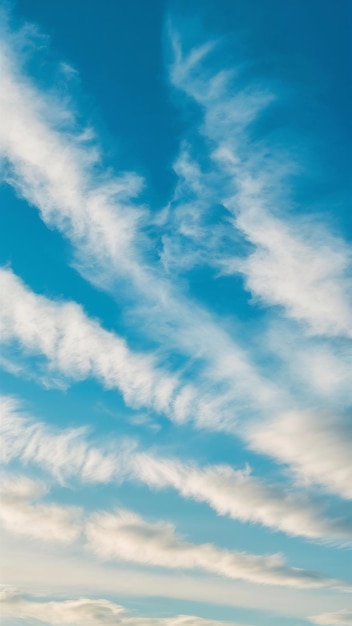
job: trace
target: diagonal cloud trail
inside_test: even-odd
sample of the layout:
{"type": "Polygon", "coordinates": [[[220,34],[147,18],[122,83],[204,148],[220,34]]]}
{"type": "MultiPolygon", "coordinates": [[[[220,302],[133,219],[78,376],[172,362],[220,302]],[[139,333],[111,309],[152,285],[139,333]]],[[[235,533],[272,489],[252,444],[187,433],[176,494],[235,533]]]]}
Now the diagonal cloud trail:
{"type": "Polygon", "coordinates": [[[342,609],[343,610],[332,612],[319,614],[310,617],[309,620],[312,623],[321,626],[351,626],[352,622],[352,611],[347,609],[346,610],[342,609]]]}
{"type": "Polygon", "coordinates": [[[0,591],[1,609],[2,615],[6,617],[44,622],[51,626],[168,626],[242,626],[238,623],[209,620],[193,616],[181,615],[174,617],[157,618],[151,617],[144,617],[132,614],[120,605],[105,599],[99,599],[81,598],[73,600],[51,600],[35,596],[29,597],[13,588],[4,586],[0,591]]]}
{"type": "Polygon", "coordinates": [[[86,431],[74,429],[56,430],[23,414],[21,406],[14,398],[3,397],[1,403],[1,438],[3,443],[0,453],[0,462],[7,464],[14,460],[37,465],[49,472],[61,482],[74,478],[86,483],[105,483],[131,481],[146,485],[152,489],[173,489],[182,497],[207,504],[220,515],[224,515],[243,522],[257,523],[292,536],[298,536],[340,544],[350,544],[352,536],[351,520],[327,517],[319,505],[300,492],[282,485],[269,482],[252,474],[250,468],[236,469],[228,465],[209,465],[202,467],[188,461],[158,456],[148,451],[141,451],[129,441],[116,441],[100,448],[90,443],[86,431]]]}
{"type": "Polygon", "coordinates": [[[315,220],[294,220],[283,213],[281,206],[291,201],[283,197],[282,186],[285,179],[288,189],[291,164],[286,155],[284,165],[282,155],[268,157],[269,147],[255,141],[251,133],[252,126],[275,98],[274,93],[252,84],[243,88],[243,76],[236,83],[235,68],[215,70],[211,60],[212,46],[203,46],[183,53],[180,37],[171,32],[174,61],[170,69],[170,78],[173,85],[193,99],[198,104],[204,118],[199,132],[210,142],[209,155],[212,165],[211,181],[217,191],[222,190],[222,197],[217,197],[233,218],[233,225],[251,246],[252,251],[245,256],[216,260],[225,273],[238,273],[243,276],[248,290],[265,306],[279,306],[286,316],[298,322],[313,335],[352,338],[352,251],[345,241],[332,235],[315,220]]]}
{"type": "Polygon", "coordinates": [[[169,568],[200,569],[229,578],[245,580],[255,583],[280,585],[299,588],[316,588],[333,587],[347,591],[352,591],[352,585],[301,569],[286,566],[281,555],[258,555],[221,549],[212,544],[195,544],[178,537],[173,526],[161,521],[151,523],[129,510],[120,510],[115,513],[101,512],[93,514],[88,520],[86,527],[87,545],[98,557],[109,560],[123,560],[143,564],[169,568]]]}
{"type": "Polygon", "coordinates": [[[56,543],[60,545],[70,544],[78,538],[81,532],[82,518],[82,510],[77,507],[65,506],[49,503],[44,504],[36,501],[43,495],[43,485],[24,476],[2,476],[0,491],[1,498],[0,517],[0,523],[7,532],[39,541],[56,543]]]}
{"type": "Polygon", "coordinates": [[[87,512],[80,508],[48,502],[42,503],[39,498],[43,495],[43,485],[22,475],[8,474],[2,477],[1,494],[0,524],[8,534],[27,538],[48,544],[68,545],[82,537],[85,539],[85,546],[97,559],[124,562],[129,562],[169,569],[200,570],[227,578],[246,581],[252,583],[307,589],[334,588],[346,592],[352,591],[352,584],[314,572],[299,568],[287,566],[281,554],[262,555],[220,548],[213,544],[203,544],[190,542],[177,535],[175,527],[163,521],[150,522],[130,510],[122,509],[113,512],[107,511],[87,512]]]}
{"type": "Polygon", "coordinates": [[[52,370],[58,372],[69,380],[82,380],[91,376],[96,378],[109,388],[116,388],[121,392],[126,403],[133,406],[148,406],[159,412],[169,413],[169,404],[178,384],[177,377],[169,375],[158,368],[152,355],[138,354],[131,351],[123,338],[102,328],[97,321],[88,318],[80,306],[72,302],[55,302],[34,293],[24,285],[20,279],[7,269],[0,269],[1,313],[0,311],[1,339],[3,344],[16,341],[23,350],[29,354],[45,356],[52,370]]]}
{"type": "MultiPolygon", "coordinates": [[[[213,429],[233,429],[236,422],[236,405],[248,392],[241,383],[219,389],[215,383],[203,381],[197,388],[192,382],[183,382],[177,373],[173,374],[161,368],[152,354],[132,352],[123,338],[102,328],[97,321],[88,317],[80,306],[73,302],[53,301],[32,292],[10,269],[0,268],[0,309],[1,343],[6,347],[14,343],[21,348],[23,355],[41,356],[48,360],[49,371],[58,374],[68,382],[94,377],[105,387],[120,390],[126,404],[135,408],[145,406],[165,415],[178,424],[192,419],[198,426],[213,429]]],[[[229,366],[224,353],[222,366],[225,373],[229,366]]]]}
{"type": "MultiPolygon", "coordinates": [[[[5,41],[0,52],[0,63],[4,84],[0,99],[0,146],[6,179],[31,204],[39,209],[41,217],[48,226],[56,228],[72,242],[77,264],[85,278],[116,295],[117,283],[127,281],[132,300],[138,300],[134,310],[148,322],[144,326],[163,347],[185,355],[191,367],[193,362],[201,364],[201,375],[195,374],[205,389],[210,384],[222,386],[221,393],[230,395],[233,407],[239,414],[265,407],[272,409],[287,402],[288,393],[278,388],[261,374],[244,348],[221,327],[220,321],[183,293],[177,285],[172,284],[163,270],[162,264],[151,266],[141,252],[147,244],[141,228],[146,220],[146,209],[131,201],[140,186],[140,180],[134,175],[110,177],[102,172],[99,155],[95,147],[84,141],[72,122],[72,114],[64,105],[36,89],[23,75],[16,54],[16,35],[10,43],[5,41]]],[[[217,419],[221,422],[221,412],[203,402],[204,422],[216,426],[217,419]]]]}
{"type": "MultiPolygon", "coordinates": [[[[118,389],[122,393],[125,403],[133,407],[144,406],[164,414],[177,423],[192,420],[199,426],[214,427],[211,416],[220,412],[222,419],[216,427],[226,429],[233,420],[233,404],[236,399],[236,388],[232,393],[220,394],[213,390],[198,389],[160,368],[152,355],[133,353],[121,337],[105,330],[94,320],[88,318],[79,306],[71,302],[56,302],[35,294],[26,287],[10,270],[0,268],[0,323],[1,343],[5,346],[14,342],[26,353],[45,356],[50,369],[68,381],[77,381],[93,376],[106,387],[118,389]]],[[[348,499],[352,498],[350,451],[352,438],[348,420],[324,416],[322,411],[318,420],[317,412],[298,410],[289,412],[282,410],[278,416],[264,420],[251,420],[237,427],[237,431],[249,447],[257,452],[267,454],[276,460],[289,466],[294,474],[307,484],[321,484],[326,490],[348,499]]]]}

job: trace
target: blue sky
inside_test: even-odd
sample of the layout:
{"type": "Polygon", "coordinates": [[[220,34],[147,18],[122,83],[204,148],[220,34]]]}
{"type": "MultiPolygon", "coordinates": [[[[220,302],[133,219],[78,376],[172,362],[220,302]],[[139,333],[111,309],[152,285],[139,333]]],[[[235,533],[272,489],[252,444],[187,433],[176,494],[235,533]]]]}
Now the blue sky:
{"type": "Polygon", "coordinates": [[[347,1],[222,0],[218,2],[116,2],[19,0],[1,3],[0,60],[2,83],[0,99],[1,305],[1,515],[3,571],[2,616],[4,625],[229,626],[295,626],[352,624],[351,575],[352,510],[351,417],[352,328],[350,174],[351,4],[347,1]]]}

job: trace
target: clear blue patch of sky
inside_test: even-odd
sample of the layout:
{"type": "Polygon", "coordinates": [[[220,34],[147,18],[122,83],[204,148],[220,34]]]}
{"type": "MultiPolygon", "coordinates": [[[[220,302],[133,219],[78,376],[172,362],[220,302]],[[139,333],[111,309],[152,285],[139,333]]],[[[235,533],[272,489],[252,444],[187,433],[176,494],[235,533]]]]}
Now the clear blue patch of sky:
{"type": "Polygon", "coordinates": [[[48,228],[41,219],[38,210],[16,195],[10,186],[3,184],[0,188],[0,201],[1,205],[0,220],[0,265],[10,267],[30,289],[39,294],[57,300],[67,301],[71,300],[80,303],[88,315],[103,320],[104,326],[107,330],[117,330],[121,321],[121,309],[118,302],[98,289],[93,288],[90,283],[84,280],[76,270],[71,267],[72,257],[72,246],[57,230],[48,228]]]}

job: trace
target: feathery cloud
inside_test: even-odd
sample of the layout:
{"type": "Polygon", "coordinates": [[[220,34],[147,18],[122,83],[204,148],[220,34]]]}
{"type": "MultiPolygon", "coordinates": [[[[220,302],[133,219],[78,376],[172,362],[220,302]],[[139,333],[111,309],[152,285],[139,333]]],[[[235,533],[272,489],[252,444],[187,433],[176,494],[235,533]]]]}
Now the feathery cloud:
{"type": "MultiPolygon", "coordinates": [[[[317,485],[344,498],[351,498],[348,446],[350,432],[343,420],[327,412],[318,420],[321,397],[340,398],[338,406],[343,406],[348,385],[343,363],[337,369],[329,350],[307,354],[315,364],[310,380],[313,399],[320,395],[317,410],[310,410],[310,391],[292,395],[291,370],[287,365],[279,384],[271,369],[271,355],[263,365],[263,355],[238,340],[239,332],[193,300],[174,275],[174,269],[182,273],[198,264],[211,264],[218,272],[241,275],[247,290],[270,313],[286,315],[298,332],[303,328],[311,335],[331,339],[352,337],[351,252],[346,243],[310,219],[295,219],[283,210],[288,201],[281,188],[292,165],[278,163],[281,157],[267,159],[266,148],[254,140],[251,126],[275,97],[269,91],[237,85],[235,73],[226,69],[217,73],[209,59],[218,44],[214,41],[183,55],[179,41],[174,40],[175,62],[170,72],[173,83],[199,104],[204,116],[201,132],[207,139],[206,167],[191,158],[191,149],[184,143],[174,169],[178,178],[174,196],[164,213],[149,221],[153,234],[150,241],[144,228],[151,216],[136,198],[144,183],[133,173],[114,175],[104,169],[103,160],[92,133],[78,129],[71,107],[25,78],[17,52],[16,34],[6,36],[0,51],[3,91],[0,96],[0,139],[1,163],[5,180],[36,208],[47,227],[58,229],[73,245],[75,266],[86,279],[116,296],[120,284],[128,285],[128,304],[134,320],[142,318],[144,330],[163,346],[164,354],[187,358],[187,380],[160,367],[157,357],[131,351],[125,340],[87,317],[78,304],[54,302],[33,293],[7,269],[0,272],[4,281],[3,338],[20,346],[22,354],[47,359],[49,374],[69,382],[93,377],[106,388],[119,389],[126,403],[134,408],[145,406],[180,423],[189,420],[209,429],[237,430],[246,445],[288,466],[301,483],[299,488],[288,481],[276,483],[245,470],[223,465],[199,466],[194,462],[162,457],[123,441],[114,445],[93,445],[85,429],[58,430],[19,415],[18,407],[8,400],[4,426],[4,459],[38,464],[62,481],[75,477],[85,482],[137,481],[156,489],[174,489],[182,497],[209,504],[217,513],[247,523],[257,523],[289,535],[340,543],[351,541],[351,520],[330,518],[313,493],[303,491],[302,484],[317,485]],[[164,245],[160,263],[144,252],[159,238],[164,245]],[[211,208],[217,207],[216,229],[209,225],[211,208]]],[[[100,551],[116,549],[115,535],[126,540],[117,547],[132,559],[140,558],[142,537],[149,536],[150,562],[163,565],[171,551],[186,570],[193,563],[211,572],[213,566],[234,573],[240,564],[211,545],[195,546],[177,537],[173,529],[160,523],[154,526],[128,514],[119,523],[110,513],[98,513],[88,526],[100,551]]],[[[37,504],[35,488],[21,482],[5,495],[5,524],[10,528],[37,527],[42,534],[66,521],[50,504],[37,504]]],[[[25,619],[42,619],[46,604],[53,623],[79,623],[115,614],[107,601],[95,601],[95,606],[55,603],[21,601],[25,619]]],[[[261,565],[286,584],[325,585],[318,577],[270,560],[251,563],[241,555],[242,575],[264,577],[261,565]]],[[[114,624],[198,624],[197,619],[154,620],[131,617],[120,611],[114,624]]],[[[346,612],[331,618],[327,613],[314,619],[344,619],[346,612]]],[[[7,362],[14,373],[17,366],[7,362]]]]}
{"type": "Polygon", "coordinates": [[[196,544],[188,542],[176,535],[174,525],[159,521],[154,523],[148,522],[131,511],[121,509],[115,513],[99,512],[90,517],[86,525],[87,546],[100,558],[111,560],[120,560],[175,569],[199,569],[214,573],[228,578],[239,579],[262,584],[270,584],[306,588],[332,587],[347,588],[347,584],[323,576],[317,573],[286,566],[281,555],[258,555],[221,549],[212,544],[196,544]]]}
{"type": "Polygon", "coordinates": [[[50,503],[44,504],[35,502],[45,491],[42,484],[23,476],[6,476],[2,478],[0,492],[1,497],[0,522],[4,529],[13,534],[19,535],[41,541],[68,544],[77,539],[81,531],[81,523],[80,519],[82,511],[77,507],[64,506],[50,503]]]}
{"type": "MultiPolygon", "coordinates": [[[[142,254],[147,244],[141,229],[145,219],[145,210],[131,200],[140,186],[140,180],[134,175],[112,176],[102,173],[102,161],[96,147],[82,140],[82,135],[74,125],[72,111],[58,99],[37,89],[24,77],[16,50],[16,33],[3,44],[1,63],[5,85],[0,103],[0,141],[7,181],[12,185],[33,205],[39,209],[43,220],[50,228],[55,227],[72,242],[76,258],[76,265],[85,278],[116,295],[116,280],[128,281],[132,301],[137,300],[133,308],[134,314],[143,320],[146,332],[153,334],[153,339],[202,364],[201,377],[198,372],[197,422],[214,428],[220,423],[234,423],[236,413],[247,411],[250,404],[273,407],[284,394],[259,372],[247,352],[236,338],[225,331],[211,313],[189,298],[165,273],[161,263],[152,265],[142,254]],[[208,390],[222,384],[222,402],[208,390]],[[252,392],[253,386],[258,390],[254,399],[252,392]]],[[[175,403],[175,419],[184,420],[185,398],[189,393],[193,408],[195,393],[193,389],[185,391],[175,403]]]]}
{"type": "Polygon", "coordinates": [[[1,342],[5,345],[19,345],[25,355],[45,357],[50,365],[45,371],[60,377],[64,383],[94,377],[106,387],[119,390],[126,404],[136,408],[146,406],[164,414],[179,424],[192,419],[197,426],[213,430],[233,430],[238,418],[236,411],[248,411],[248,403],[272,404],[276,395],[274,389],[263,382],[251,368],[244,355],[233,353],[221,331],[207,342],[220,344],[219,362],[198,379],[183,382],[178,373],[169,373],[159,366],[156,357],[150,354],[132,352],[123,337],[103,329],[97,321],[88,317],[80,306],[74,302],[55,301],[34,293],[10,269],[0,268],[0,322],[1,342]],[[254,385],[258,391],[254,399],[252,391],[254,385]]]}
{"type": "Polygon", "coordinates": [[[59,103],[51,94],[44,103],[37,91],[23,74],[17,50],[18,43],[15,32],[2,37],[0,51],[0,65],[3,82],[0,104],[1,115],[0,134],[1,157],[6,164],[5,174],[8,181],[35,206],[40,210],[42,218],[47,224],[58,228],[65,234],[69,231],[71,237],[88,257],[94,252],[94,259],[99,258],[101,264],[113,261],[116,271],[124,272],[129,264],[138,221],[144,216],[142,207],[137,208],[130,200],[141,191],[142,181],[136,174],[124,174],[119,177],[98,174],[97,169],[100,157],[98,148],[92,141],[91,133],[83,132],[75,125],[74,118],[67,104],[59,103]]]}
{"type": "Polygon", "coordinates": [[[0,522],[7,533],[17,535],[47,543],[69,544],[83,536],[88,548],[98,559],[124,561],[170,569],[201,570],[232,579],[242,580],[253,583],[300,588],[320,588],[331,587],[345,592],[352,588],[345,582],[299,568],[287,566],[281,555],[260,555],[222,549],[212,544],[199,544],[190,542],[178,536],[173,525],[162,521],[149,522],[128,509],[114,512],[98,511],[90,514],[77,507],[38,502],[39,497],[45,495],[46,489],[44,484],[20,475],[9,474],[2,477],[1,494],[0,522]]]}
{"type": "Polygon", "coordinates": [[[69,544],[83,536],[89,549],[98,559],[130,562],[171,569],[202,570],[228,578],[242,580],[254,583],[301,588],[319,588],[332,587],[344,591],[349,591],[348,583],[324,576],[316,572],[311,572],[286,565],[281,555],[260,555],[222,549],[212,544],[198,544],[187,541],[177,535],[174,526],[162,521],[151,523],[129,510],[119,510],[115,512],[99,511],[90,514],[77,507],[37,502],[47,489],[43,484],[20,475],[5,475],[2,481],[1,492],[0,524],[9,533],[48,543],[69,544]]]}
{"type": "Polygon", "coordinates": [[[59,431],[21,415],[19,403],[6,397],[2,401],[1,437],[3,442],[0,459],[6,464],[15,458],[25,463],[34,463],[44,468],[61,480],[74,477],[86,482],[104,482],[132,480],[156,489],[173,489],[183,497],[207,504],[218,513],[245,522],[257,523],[292,535],[338,542],[351,541],[352,528],[348,519],[331,518],[325,515],[322,507],[301,493],[282,485],[269,482],[252,474],[250,468],[235,469],[227,465],[209,465],[201,468],[194,463],[156,455],[124,442],[99,448],[88,441],[84,430],[65,429],[59,431]]]}
{"type": "Polygon", "coordinates": [[[335,612],[316,615],[311,617],[310,620],[313,624],[317,624],[321,626],[352,626],[352,611],[348,610],[341,610],[335,612]]]}
{"type": "Polygon", "coordinates": [[[46,357],[53,372],[59,373],[67,380],[82,380],[89,377],[96,377],[105,387],[118,389],[122,394],[126,403],[137,407],[147,405],[158,411],[167,411],[169,402],[177,384],[177,378],[159,371],[151,355],[133,353],[128,347],[124,339],[103,329],[98,322],[89,318],[78,304],[71,302],[56,302],[35,294],[23,284],[21,280],[8,269],[0,269],[1,312],[0,317],[2,343],[16,341],[25,352],[46,357]]]}
{"type": "Polygon", "coordinates": [[[256,422],[246,429],[249,443],[254,450],[267,454],[279,461],[288,465],[301,482],[321,485],[332,493],[348,499],[352,499],[352,467],[351,460],[352,438],[352,428],[349,420],[331,416],[322,411],[318,415],[311,411],[294,411],[281,415],[277,418],[260,423],[256,422]]]}
{"type": "Polygon", "coordinates": [[[21,404],[14,398],[3,395],[0,399],[2,445],[0,452],[0,461],[6,464],[17,458],[23,463],[34,463],[48,472],[61,482],[77,477],[84,482],[108,482],[125,475],[128,470],[128,449],[131,444],[123,441],[117,446],[108,446],[104,449],[96,446],[88,439],[88,430],[84,428],[70,429],[55,429],[44,423],[32,420],[23,412],[21,404]]]}
{"type": "Polygon", "coordinates": [[[235,469],[228,465],[209,465],[201,468],[191,464],[182,463],[167,459],[161,459],[140,453],[134,460],[137,467],[136,476],[151,487],[162,488],[171,487],[177,490],[183,497],[206,503],[220,515],[225,515],[243,522],[258,523],[264,526],[278,530],[292,536],[302,536],[314,539],[324,539],[330,541],[350,541],[351,531],[351,523],[349,519],[330,518],[324,515],[323,508],[302,492],[289,488],[287,484],[272,483],[267,480],[252,474],[250,467],[235,469]]]}
{"type": "Polygon", "coordinates": [[[236,624],[203,619],[198,617],[182,615],[168,618],[156,618],[139,616],[126,611],[124,607],[108,600],[83,598],[76,600],[66,600],[50,601],[24,596],[14,590],[5,587],[1,595],[1,607],[3,616],[24,619],[33,619],[51,626],[60,626],[65,624],[75,626],[101,626],[105,625],[118,626],[226,626],[236,626],[236,624]]]}
{"type": "Polygon", "coordinates": [[[279,306],[288,317],[303,324],[311,333],[319,335],[352,337],[352,302],[350,298],[352,279],[352,253],[346,242],[332,234],[313,218],[295,220],[284,213],[282,206],[291,200],[283,195],[282,188],[285,177],[289,187],[289,174],[292,167],[287,156],[285,167],[281,155],[268,157],[268,150],[251,136],[251,125],[275,98],[269,90],[257,89],[255,85],[243,86],[244,78],[242,74],[237,86],[235,72],[222,69],[217,72],[211,60],[212,45],[201,46],[183,54],[181,41],[174,33],[172,40],[174,51],[174,62],[170,70],[170,78],[174,85],[200,104],[203,115],[201,131],[212,144],[208,154],[218,174],[212,180],[218,190],[222,189],[218,202],[228,209],[235,227],[253,249],[246,255],[217,260],[225,273],[239,273],[243,275],[247,289],[266,306],[279,306]]]}

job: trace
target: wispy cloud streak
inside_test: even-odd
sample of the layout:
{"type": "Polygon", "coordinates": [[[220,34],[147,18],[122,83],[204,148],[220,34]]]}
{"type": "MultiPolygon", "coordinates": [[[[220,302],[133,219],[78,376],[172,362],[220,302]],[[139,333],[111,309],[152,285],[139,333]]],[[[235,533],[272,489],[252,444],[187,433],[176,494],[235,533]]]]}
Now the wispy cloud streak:
{"type": "MultiPolygon", "coordinates": [[[[26,34],[1,30],[0,163],[2,178],[39,213],[46,227],[58,230],[72,245],[74,267],[94,286],[109,293],[123,309],[126,338],[104,329],[104,323],[89,317],[80,304],[37,295],[8,268],[0,269],[2,366],[18,377],[27,375],[60,386],[94,378],[102,388],[119,391],[127,407],[165,416],[190,434],[192,426],[235,434],[237,447],[246,446],[258,469],[240,465],[201,463],[165,452],[156,440],[153,449],[132,440],[101,436],[98,445],[93,428],[57,428],[26,415],[20,403],[9,397],[2,399],[2,462],[11,466],[34,464],[63,486],[116,485],[127,483],[160,491],[160,501],[172,489],[179,497],[207,505],[218,515],[324,544],[309,548],[316,551],[352,545],[352,523],[345,513],[349,504],[337,498],[351,499],[351,432],[347,410],[351,399],[348,370],[352,320],[352,254],[350,246],[306,206],[305,217],[294,214],[289,187],[299,171],[288,156],[263,138],[262,114],[279,100],[269,87],[246,75],[247,65],[218,67],[221,42],[213,41],[189,49],[170,29],[174,59],[169,69],[171,82],[193,106],[192,127],[182,143],[174,165],[176,186],[164,210],[150,209],[139,199],[145,182],[133,172],[114,173],[107,165],[93,130],[80,127],[74,105],[28,75],[20,41],[32,36],[29,28],[26,34]],[[193,290],[194,267],[212,276],[210,286],[233,285],[233,317],[226,318],[221,303],[211,303],[212,291],[193,290]],[[141,349],[132,351],[137,326],[141,349]]],[[[146,566],[164,568],[163,575],[177,578],[166,569],[196,570],[253,583],[283,585],[285,595],[297,588],[346,590],[338,580],[289,566],[281,556],[243,553],[204,543],[195,544],[177,534],[175,525],[151,521],[128,510],[88,512],[50,502],[39,484],[20,477],[4,482],[1,522],[12,542],[46,541],[81,549],[80,568],[94,560],[94,565],[108,581],[110,568],[117,578],[120,560],[135,564],[144,586],[146,566]]],[[[50,624],[111,624],[151,626],[215,626],[215,622],[184,616],[163,619],[137,617],[108,600],[43,600],[7,593],[4,610],[22,620],[45,620],[50,624]]],[[[317,624],[345,624],[351,617],[348,610],[332,613],[340,604],[319,604],[321,614],[306,618],[317,624]]],[[[315,613],[314,592],[308,615],[315,613]]],[[[226,301],[226,315],[231,314],[231,300],[226,301]]],[[[208,581],[210,576],[196,576],[194,581],[208,581]]],[[[76,71],[66,65],[61,75],[76,71]]]]}
{"type": "Polygon", "coordinates": [[[21,347],[25,355],[46,357],[49,364],[49,371],[61,375],[64,383],[94,377],[107,388],[114,388],[120,391],[127,405],[134,407],[146,406],[180,423],[192,419],[199,427],[233,430],[237,420],[237,409],[243,410],[244,399],[252,397],[252,387],[257,381],[259,400],[264,402],[274,398],[273,390],[263,385],[241,356],[235,357],[221,332],[222,350],[222,359],[214,378],[214,373],[200,380],[182,382],[178,373],[169,373],[159,366],[155,355],[132,352],[124,338],[103,329],[97,321],[88,317],[80,306],[73,302],[60,302],[35,294],[9,269],[0,268],[1,308],[0,312],[1,340],[3,344],[14,342],[21,347]],[[238,371],[239,378],[230,384],[230,372],[238,371]],[[215,379],[222,379],[222,384],[215,379]]]}
{"type": "Polygon", "coordinates": [[[82,598],[75,600],[51,600],[28,597],[12,588],[4,587],[1,593],[1,603],[2,615],[7,617],[38,620],[52,626],[60,626],[65,624],[75,626],[101,626],[105,625],[118,626],[226,626],[237,626],[233,623],[222,622],[184,615],[166,618],[142,617],[127,611],[123,606],[104,599],[96,599],[82,598]]]}
{"type": "Polygon", "coordinates": [[[169,403],[177,385],[177,378],[159,371],[153,355],[138,354],[131,351],[123,338],[102,328],[98,322],[89,318],[78,304],[71,302],[56,302],[33,293],[9,270],[0,268],[1,296],[1,338],[4,343],[16,341],[25,352],[46,357],[52,370],[57,372],[69,381],[81,380],[91,377],[97,378],[105,387],[118,389],[122,394],[126,403],[133,406],[149,406],[158,411],[169,413],[169,403]]]}
{"type": "Polygon", "coordinates": [[[235,469],[228,465],[211,465],[200,467],[194,463],[160,456],[131,446],[131,442],[118,442],[99,448],[88,441],[85,432],[69,429],[57,431],[40,422],[36,422],[20,414],[20,406],[11,399],[4,398],[2,412],[2,446],[0,458],[5,464],[17,459],[25,463],[34,463],[44,468],[61,481],[75,478],[88,483],[132,480],[158,490],[172,488],[183,497],[207,504],[218,513],[245,522],[257,523],[294,536],[299,535],[313,539],[323,539],[334,542],[350,542],[352,530],[349,520],[325,517],[322,507],[302,494],[283,485],[273,483],[252,474],[250,468],[235,469]]]}
{"type": "Polygon", "coordinates": [[[229,578],[246,580],[254,583],[279,585],[302,588],[337,587],[348,589],[348,585],[339,581],[327,578],[317,573],[286,566],[282,555],[259,555],[220,549],[212,544],[195,544],[178,537],[173,526],[164,522],[149,523],[131,511],[121,510],[114,513],[96,513],[87,521],[86,532],[89,548],[99,557],[112,560],[124,560],[142,564],[174,569],[200,569],[229,578]]]}
{"type": "Polygon", "coordinates": [[[69,544],[78,538],[81,531],[81,511],[78,507],[66,506],[49,503],[36,502],[43,494],[43,485],[24,476],[2,476],[0,492],[1,497],[0,522],[4,529],[13,534],[36,540],[61,544],[69,544]]]}
{"type": "Polygon", "coordinates": [[[321,485],[333,493],[348,499],[352,499],[352,466],[351,461],[352,439],[352,429],[349,418],[343,419],[330,416],[323,412],[317,414],[302,411],[283,414],[277,419],[267,421],[263,424],[255,423],[247,432],[248,440],[253,449],[267,454],[281,462],[287,464],[300,480],[306,483],[321,485]]]}
{"type": "Polygon", "coordinates": [[[310,622],[322,626],[351,626],[352,622],[352,611],[346,609],[330,613],[325,613],[318,615],[313,616],[310,618],[310,622]]]}
{"type": "Polygon", "coordinates": [[[284,162],[282,155],[268,157],[268,148],[251,135],[251,124],[259,119],[262,113],[275,98],[273,93],[250,84],[244,87],[244,75],[237,76],[234,70],[215,70],[210,56],[215,45],[206,45],[183,53],[181,39],[173,33],[174,62],[170,70],[170,76],[174,85],[196,101],[204,114],[201,132],[213,143],[208,154],[217,172],[210,183],[223,191],[218,199],[233,217],[233,225],[252,247],[249,254],[217,261],[226,273],[242,273],[248,290],[266,306],[279,306],[287,316],[301,323],[313,334],[352,337],[352,303],[350,299],[351,275],[351,250],[343,240],[332,235],[314,219],[294,219],[282,210],[285,203],[290,206],[290,198],[283,194],[283,180],[289,188],[292,167],[286,154],[284,162]]]}
{"type": "MultiPolygon", "coordinates": [[[[72,113],[66,104],[38,90],[24,77],[16,50],[16,35],[5,39],[1,60],[5,86],[1,102],[1,124],[0,139],[6,178],[30,203],[39,208],[43,220],[50,227],[55,227],[73,243],[77,266],[85,277],[116,295],[118,281],[128,281],[130,302],[134,302],[133,313],[144,322],[145,331],[153,335],[153,340],[193,361],[187,365],[191,375],[196,374],[203,399],[197,398],[199,420],[212,427],[223,421],[234,421],[234,413],[243,414],[251,405],[255,411],[260,406],[273,406],[282,401],[283,390],[278,390],[253,364],[250,356],[233,334],[224,330],[219,320],[186,295],[164,272],[162,263],[152,265],[143,255],[143,250],[150,245],[142,231],[146,216],[145,209],[130,200],[140,187],[139,178],[133,175],[110,177],[103,173],[102,161],[95,147],[82,141],[82,135],[75,127],[72,113]],[[225,414],[224,402],[209,396],[209,387],[221,385],[221,394],[231,406],[231,416],[225,414]],[[256,387],[255,398],[251,391],[256,387]]],[[[194,405],[194,392],[189,389],[179,402],[181,422],[184,402],[187,396],[191,396],[194,405]]]]}
{"type": "Polygon", "coordinates": [[[229,578],[260,584],[277,585],[296,588],[335,588],[341,591],[352,591],[352,586],[345,582],[303,569],[287,566],[282,555],[277,554],[269,555],[255,554],[220,548],[213,544],[201,544],[188,541],[177,534],[174,526],[163,521],[149,522],[130,510],[121,509],[114,512],[104,511],[89,512],[81,508],[41,501],[47,490],[46,486],[42,483],[18,474],[8,474],[2,477],[1,494],[0,524],[7,533],[44,543],[63,544],[71,544],[79,539],[84,539],[86,546],[98,559],[137,563],[141,565],[170,569],[199,570],[229,578]]]}

